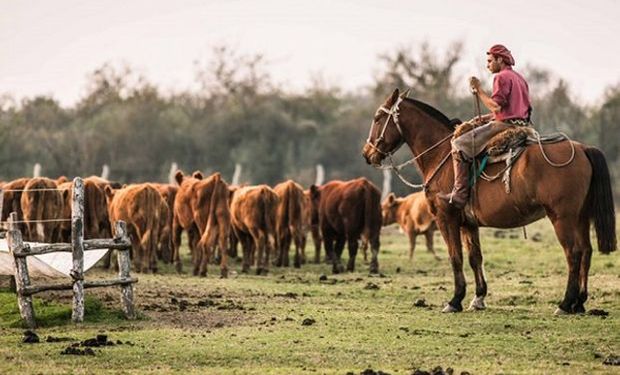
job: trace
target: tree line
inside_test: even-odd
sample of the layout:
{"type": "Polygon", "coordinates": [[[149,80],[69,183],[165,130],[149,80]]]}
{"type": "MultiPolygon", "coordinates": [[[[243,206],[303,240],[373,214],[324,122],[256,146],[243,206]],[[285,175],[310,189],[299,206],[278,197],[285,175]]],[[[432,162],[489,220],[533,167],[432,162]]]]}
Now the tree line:
{"type": "MultiPolygon", "coordinates": [[[[45,176],[84,176],[99,174],[104,163],[111,167],[111,179],[123,182],[167,181],[171,163],[175,162],[186,172],[201,170],[206,173],[220,171],[230,181],[236,163],[243,165],[241,182],[274,184],[290,177],[306,186],[314,182],[316,164],[324,165],[327,179],[344,179],[366,176],[381,186],[382,174],[366,165],[359,152],[367,137],[373,113],[394,88],[410,89],[410,96],[434,106],[451,118],[470,119],[474,114],[473,98],[466,90],[467,79],[458,75],[455,68],[460,60],[462,45],[457,43],[444,54],[436,53],[428,43],[415,48],[400,48],[378,57],[375,84],[355,91],[347,91],[318,79],[301,93],[295,93],[275,84],[267,69],[268,64],[262,55],[243,55],[224,47],[215,47],[212,60],[196,64],[196,80],[199,90],[167,94],[130,69],[104,64],[89,75],[87,94],[71,107],[63,107],[53,97],[41,96],[23,99],[19,104],[7,96],[0,98],[0,179],[7,180],[31,175],[34,163],[42,163],[45,176]]],[[[617,188],[620,177],[620,84],[610,85],[596,105],[586,105],[574,99],[568,83],[548,70],[531,66],[517,68],[528,80],[534,108],[533,122],[541,134],[563,131],[573,139],[599,147],[606,156],[617,188]]],[[[410,190],[396,179],[392,186],[399,195],[407,194],[410,190]]],[[[415,181],[420,181],[414,167],[404,173],[415,181]]],[[[482,77],[484,88],[491,89],[491,75],[482,77]]],[[[406,149],[395,155],[402,160],[409,156],[406,149]]]]}

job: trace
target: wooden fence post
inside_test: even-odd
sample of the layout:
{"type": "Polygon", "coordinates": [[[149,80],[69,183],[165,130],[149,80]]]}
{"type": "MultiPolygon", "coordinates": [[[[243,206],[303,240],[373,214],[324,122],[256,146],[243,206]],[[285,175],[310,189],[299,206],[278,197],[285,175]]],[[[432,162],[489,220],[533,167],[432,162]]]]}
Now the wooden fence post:
{"type": "MultiPolygon", "coordinates": [[[[30,280],[28,272],[26,257],[14,257],[15,279],[18,303],[21,317],[24,319],[29,328],[35,328],[36,325],[32,300],[32,296],[23,294],[23,292],[26,287],[30,286],[30,280]]],[[[10,252],[12,256],[16,252],[23,251],[24,246],[21,233],[18,229],[17,222],[17,213],[11,212],[9,219],[9,229],[7,238],[10,252]]]]}
{"type": "Polygon", "coordinates": [[[84,319],[84,278],[83,274],[84,262],[84,230],[83,226],[84,200],[84,187],[82,178],[76,177],[73,181],[72,210],[71,236],[72,248],[73,267],[70,273],[73,280],[73,300],[72,321],[75,323],[81,323],[84,319]]]}
{"type": "MultiPolygon", "coordinates": [[[[121,302],[123,310],[127,319],[135,319],[135,313],[133,299],[133,283],[129,283],[121,285],[121,302]]],[[[117,257],[119,269],[119,279],[130,279],[130,273],[131,263],[129,249],[124,250],[117,250],[117,257]]],[[[123,241],[130,244],[130,240],[127,234],[126,222],[122,221],[117,221],[115,225],[115,239],[123,241]]]]}

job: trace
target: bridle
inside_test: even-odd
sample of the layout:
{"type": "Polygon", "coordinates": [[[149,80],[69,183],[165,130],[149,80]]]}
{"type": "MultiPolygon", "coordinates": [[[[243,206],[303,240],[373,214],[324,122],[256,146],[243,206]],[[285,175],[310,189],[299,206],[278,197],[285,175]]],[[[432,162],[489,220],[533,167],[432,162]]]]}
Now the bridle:
{"type": "Polygon", "coordinates": [[[399,120],[399,105],[403,100],[400,95],[395,103],[389,109],[383,105],[377,110],[388,114],[379,136],[374,142],[371,142],[372,126],[366,144],[385,158],[389,158],[389,165],[372,165],[376,168],[383,170],[392,170],[399,178],[402,182],[411,187],[417,189],[421,188],[426,190],[427,185],[434,177],[450,156],[450,152],[445,156],[428,178],[423,184],[414,184],[405,179],[399,171],[406,166],[415,162],[424,155],[431,151],[452,137],[453,133],[449,134],[445,137],[419,154],[409,160],[394,166],[393,154],[405,143],[405,138],[399,120]],[[378,147],[380,142],[384,140],[385,132],[391,118],[393,118],[393,122],[398,130],[400,137],[399,143],[392,151],[388,152],[382,150],[378,147]]]}
{"type": "Polygon", "coordinates": [[[375,139],[374,143],[370,140],[372,133],[372,127],[369,135],[365,143],[370,146],[374,150],[380,154],[384,157],[388,157],[392,155],[401,147],[404,142],[404,136],[399,121],[399,106],[402,101],[402,97],[398,96],[398,98],[391,108],[388,108],[382,105],[376,112],[383,112],[388,115],[385,121],[381,131],[379,137],[375,139]],[[378,147],[379,143],[385,140],[384,136],[387,128],[389,124],[391,118],[393,118],[393,121],[398,131],[400,136],[400,140],[399,144],[395,147],[393,151],[389,152],[385,152],[378,147]]]}

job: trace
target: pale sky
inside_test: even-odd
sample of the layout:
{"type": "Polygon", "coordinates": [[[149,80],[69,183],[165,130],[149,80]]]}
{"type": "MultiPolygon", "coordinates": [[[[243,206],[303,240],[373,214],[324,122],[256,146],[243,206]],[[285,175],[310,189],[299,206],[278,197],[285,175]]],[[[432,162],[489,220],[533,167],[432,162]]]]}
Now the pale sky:
{"type": "Polygon", "coordinates": [[[313,76],[321,74],[327,82],[352,90],[372,83],[379,64],[377,58],[378,53],[394,51],[398,46],[418,46],[427,40],[441,57],[454,41],[464,41],[464,52],[458,68],[459,76],[484,75],[485,52],[492,44],[501,43],[513,51],[517,71],[528,63],[551,70],[568,81],[575,98],[594,103],[601,98],[606,86],[620,83],[620,25],[620,0],[483,1],[399,0],[385,1],[291,0],[183,1],[143,0],[79,1],[75,0],[19,1],[0,0],[0,95],[9,93],[18,99],[42,94],[51,95],[65,105],[73,105],[85,92],[88,74],[108,61],[117,67],[126,63],[166,92],[192,89],[195,71],[194,61],[208,61],[213,47],[217,45],[230,45],[242,54],[262,53],[266,56],[270,73],[275,82],[297,91],[307,87],[313,76]]]}

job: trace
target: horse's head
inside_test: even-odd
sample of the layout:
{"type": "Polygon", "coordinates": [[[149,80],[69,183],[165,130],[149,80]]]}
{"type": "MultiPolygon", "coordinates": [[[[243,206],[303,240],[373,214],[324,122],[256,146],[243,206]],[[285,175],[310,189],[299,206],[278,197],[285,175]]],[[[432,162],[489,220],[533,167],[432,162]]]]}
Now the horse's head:
{"type": "Polygon", "coordinates": [[[406,93],[399,95],[399,90],[397,88],[376,111],[371,126],[368,138],[363,148],[362,153],[367,163],[376,166],[380,165],[383,159],[397,151],[400,146],[404,143],[404,139],[401,127],[399,121],[399,106],[406,93]]]}

